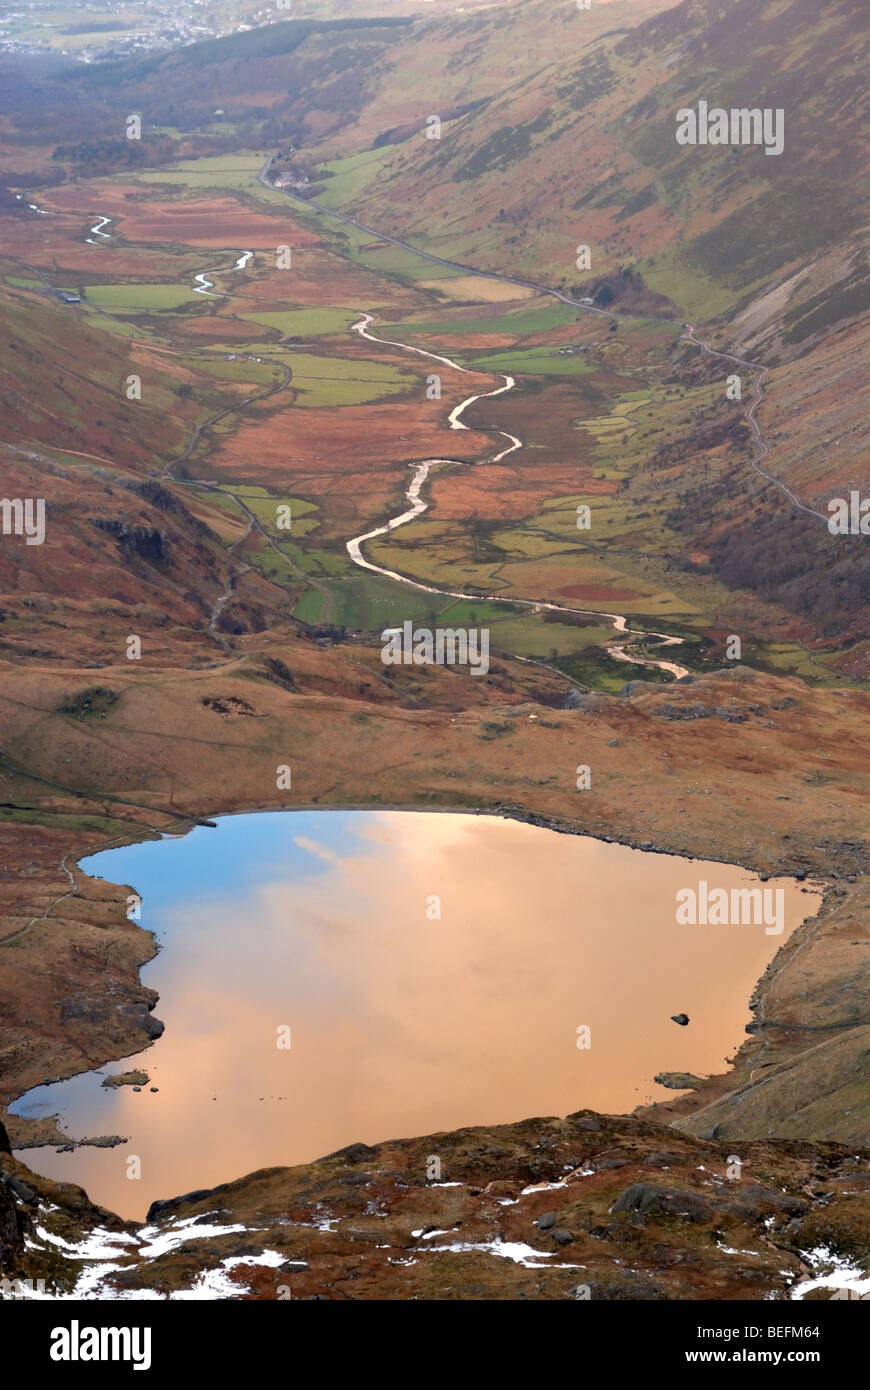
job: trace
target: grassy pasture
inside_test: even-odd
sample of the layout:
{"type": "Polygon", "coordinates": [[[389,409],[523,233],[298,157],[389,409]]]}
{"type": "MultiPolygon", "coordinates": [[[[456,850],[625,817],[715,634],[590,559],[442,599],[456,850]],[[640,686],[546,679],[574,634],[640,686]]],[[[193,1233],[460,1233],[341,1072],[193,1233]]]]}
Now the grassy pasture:
{"type": "Polygon", "coordinates": [[[285,360],[290,364],[292,372],[292,388],[299,393],[296,405],[312,407],[361,405],[405,392],[415,386],[419,379],[411,372],[390,365],[356,359],[325,357],[294,352],[286,355],[285,360]]]}
{"type": "Polygon", "coordinates": [[[330,335],[348,331],[352,323],[359,319],[359,313],[353,310],[325,307],[323,308],[271,311],[245,314],[238,316],[244,320],[277,329],[286,337],[295,336],[301,337],[330,335]]]}
{"type": "Polygon", "coordinates": [[[599,625],[575,626],[567,623],[547,622],[539,615],[531,614],[527,617],[501,621],[490,625],[491,644],[510,653],[534,659],[544,660],[573,655],[599,645],[612,637],[613,630],[610,624],[599,625]]]}
{"type": "Polygon", "coordinates": [[[196,354],[189,354],[180,359],[184,364],[201,373],[217,380],[240,384],[267,386],[274,382],[276,375],[275,364],[266,362],[256,363],[240,355],[235,355],[235,361],[226,360],[230,353],[219,357],[196,354]]]}
{"type": "Polygon", "coordinates": [[[170,184],[197,189],[213,187],[261,192],[265,194],[269,192],[258,180],[258,175],[266,158],[266,154],[234,154],[206,157],[199,159],[181,160],[171,167],[146,170],[137,173],[137,182],[147,183],[170,184]]]}
{"type": "Polygon", "coordinates": [[[385,158],[390,152],[389,146],[373,150],[366,150],[359,154],[326,163],[322,168],[330,176],[324,179],[317,200],[323,207],[342,209],[372,182],[377,177],[385,158]]]}
{"type": "Polygon", "coordinates": [[[113,311],[158,311],[177,308],[195,298],[193,288],[175,284],[129,284],[119,283],[108,285],[93,285],[85,287],[85,292],[90,302],[98,307],[113,311]]]}
{"type": "Polygon", "coordinates": [[[313,515],[318,509],[312,504],[296,497],[271,495],[264,489],[247,486],[243,489],[238,487],[232,489],[233,493],[242,500],[270,536],[280,542],[289,541],[291,536],[295,541],[321,526],[320,521],[313,515]],[[283,505],[290,506],[291,523],[290,530],[279,529],[277,523],[278,507],[283,505]]]}
{"type": "Polygon", "coordinates": [[[594,373],[598,368],[582,357],[558,353],[555,348],[539,347],[507,351],[471,357],[467,354],[461,359],[462,364],[476,370],[506,373],[549,376],[554,375],[574,376],[594,373]]]}

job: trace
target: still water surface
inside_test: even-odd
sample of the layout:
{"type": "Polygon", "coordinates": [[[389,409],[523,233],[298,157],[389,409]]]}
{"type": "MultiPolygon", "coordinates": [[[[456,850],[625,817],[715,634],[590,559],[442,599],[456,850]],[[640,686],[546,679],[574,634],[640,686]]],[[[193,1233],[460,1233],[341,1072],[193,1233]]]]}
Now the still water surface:
{"type": "Polygon", "coordinates": [[[227,1181],[260,1167],[306,1162],[345,1145],[592,1108],[619,1113],[667,1093],[652,1080],[659,1070],[718,1072],[744,1036],[753,986],[776,950],[820,901],[785,879],[764,886],[784,889],[785,932],[773,938],[759,926],[681,926],[676,924],[676,891],[706,878],[711,887],[751,886],[759,880],[736,867],[646,853],[501,819],[449,813],[302,811],[231,816],[184,836],[104,852],[82,861],[87,873],[131,886],[143,898],[142,925],[155,932],[162,950],[141,976],[161,996],[155,1012],[167,1025],[164,1036],[142,1053],[68,1081],[34,1089],[12,1108],[27,1115],[61,1114],[64,1129],[76,1138],[114,1133],[129,1137],[127,1145],[62,1154],[43,1147],[20,1154],[39,1173],[83,1184],[93,1200],[126,1216],[140,1219],[152,1200],[227,1181]],[[157,1091],[101,1087],[104,1075],[142,1067],[157,1091]],[[141,1159],[141,1179],[126,1178],[129,1155],[141,1159]],[[577,1048],[577,1029],[591,1029],[591,1048],[577,1048]],[[290,1049],[277,1047],[280,1029],[290,1029],[290,1049]],[[692,1021],[683,1029],[669,1019],[683,1011],[692,1021]]]}

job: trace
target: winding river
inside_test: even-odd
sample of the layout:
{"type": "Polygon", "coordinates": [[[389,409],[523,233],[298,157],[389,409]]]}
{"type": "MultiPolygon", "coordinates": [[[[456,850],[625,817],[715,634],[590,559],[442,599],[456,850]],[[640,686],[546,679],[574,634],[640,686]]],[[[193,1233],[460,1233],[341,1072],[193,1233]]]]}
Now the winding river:
{"type": "MultiPolygon", "coordinates": [[[[643,320],[646,316],[579,302],[574,296],[531,280],[469,265],[427,251],[391,234],[372,227],[347,213],[327,208],[294,189],[274,184],[270,177],[275,154],[267,157],[258,175],[259,182],[265,187],[283,194],[327,219],[345,224],[438,266],[531,290],[566,304],[576,311],[626,321],[643,320]]],[[[826,525],[829,519],[816,509],[804,503],[794,490],[762,465],[771,451],[757,418],[757,411],[764,398],[763,385],[770,370],[762,363],[718,349],[699,337],[693,325],[675,320],[658,319],[662,323],[681,328],[681,338],[696,347],[705,355],[753,372],[753,394],[743,413],[754,449],[748,464],[756,473],[776,488],[796,510],[826,525]]],[[[449,591],[433,589],[363,561],[360,551],[361,543],[405,523],[427,508],[418,495],[434,459],[419,466],[406,497],[412,501],[412,509],[386,525],[348,543],[348,551],[355,562],[418,589],[452,595],[449,591]]],[[[689,674],[687,669],[672,662],[662,662],[631,655],[626,645],[612,645],[607,649],[613,657],[638,665],[655,666],[678,677],[689,674]]],[[[628,628],[626,616],[593,611],[592,616],[605,617],[614,623],[616,631],[634,636],[641,635],[628,628]]],[[[509,600],[534,609],[588,613],[592,610],[565,609],[561,606],[533,601],[509,600]]],[[[682,639],[671,635],[652,633],[664,645],[673,646],[682,644],[682,639]]],[[[446,362],[450,360],[401,343],[393,343],[397,347],[446,362]]],[[[385,342],[366,332],[372,317],[366,315],[356,330],[373,341],[385,342]]],[[[452,423],[477,396],[460,404],[450,417],[452,423]]],[[[457,595],[457,597],[481,599],[481,595],[457,595]]]]}
{"type": "Polygon", "coordinates": [[[92,239],[96,236],[106,239],[110,239],[110,234],[102,229],[112,223],[113,219],[107,216],[99,215],[95,224],[90,229],[91,235],[85,238],[86,244],[97,245],[101,244],[92,239]]]}
{"type": "MultiPolygon", "coordinates": [[[[435,465],[464,467],[460,459],[432,458],[415,464],[413,477],[405,495],[410,507],[382,525],[345,542],[349,557],[356,566],[418,591],[455,599],[509,603],[534,613],[546,611],[579,614],[612,622],[615,632],[633,640],[609,645],[606,650],[614,659],[634,665],[657,668],[677,678],[688,675],[689,669],[675,662],[632,654],[629,648],[645,637],[653,637],[664,647],[681,645],[684,639],[671,635],[628,628],[627,616],[600,610],[583,610],[542,600],[517,598],[494,594],[470,594],[427,585],[365,559],[362,548],[366,542],[393,531],[424,513],[429,505],[422,496],[422,489],[435,465]]],[[[447,356],[395,340],[384,339],[370,332],[373,316],[366,312],[350,329],[368,341],[426,358],[468,375],[476,374],[447,356]]],[[[215,282],[210,276],[244,269],[253,258],[253,251],[228,251],[237,257],[232,266],[208,267],[194,275],[193,293],[214,298],[227,298],[225,294],[215,291],[215,282]]],[[[453,430],[470,430],[461,417],[478,400],[496,397],[515,389],[515,377],[501,373],[503,384],[488,392],[476,393],[463,400],[449,413],[449,427],[453,430]]],[[[523,447],[523,440],[508,431],[495,430],[507,443],[494,454],[478,463],[496,464],[523,447]]],[[[110,234],[104,230],[114,219],[100,214],[91,229],[92,236],[85,239],[89,244],[98,245],[94,237],[109,238],[110,234]]],[[[230,600],[230,592],[220,600],[221,606],[230,600]]]]}
{"type": "MultiPolygon", "coordinates": [[[[683,645],[683,639],[675,635],[629,628],[627,615],[601,610],[586,610],[542,600],[517,598],[500,594],[472,594],[425,584],[367,560],[362,550],[365,543],[398,529],[429,509],[421,493],[433,466],[464,467],[461,460],[434,457],[417,463],[405,497],[410,507],[381,525],[346,541],[348,555],[356,566],[416,590],[458,600],[500,602],[537,613],[547,611],[586,616],[611,622],[615,633],[629,640],[609,644],[605,649],[612,658],[633,665],[658,669],[677,679],[691,674],[688,668],[676,662],[633,653],[630,649],[646,638],[653,638],[662,648],[683,645]]],[[[784,486],[760,467],[760,460],[770,453],[755,416],[762,397],[761,383],[768,372],[760,365],[716,351],[696,336],[693,326],[683,325],[685,337],[705,353],[757,370],[754,398],[745,415],[759,453],[753,465],[770,481],[780,487],[784,486]]],[[[438,362],[460,373],[476,374],[447,356],[395,340],[384,339],[370,332],[373,316],[366,312],[350,329],[366,340],[438,362]]],[[[569,304],[578,311],[581,307],[574,299],[552,289],[491,272],[482,272],[434,256],[386,235],[382,239],[420,255],[424,259],[495,279],[532,288],[569,304]]],[[[209,267],[195,274],[193,292],[206,297],[227,298],[225,294],[215,291],[215,281],[210,276],[244,269],[253,258],[253,251],[237,251],[234,265],[209,267]]],[[[461,416],[478,400],[496,397],[515,389],[515,377],[502,373],[503,384],[488,392],[473,394],[459,403],[449,414],[449,427],[454,430],[469,430],[461,416]]],[[[524,446],[522,440],[508,431],[494,430],[508,443],[496,453],[474,465],[497,463],[524,446]]],[[[87,241],[94,245],[93,235],[108,239],[109,234],[103,230],[114,219],[100,214],[87,241]]],[[[362,230],[373,230],[345,215],[333,212],[329,214],[362,230]]],[[[307,199],[284,189],[280,190],[322,213],[326,211],[307,199]]],[[[634,317],[582,305],[589,312],[615,317],[634,317]]],[[[789,489],[784,489],[795,507],[809,511],[789,489]]],[[[269,159],[260,172],[260,180],[268,188],[269,159]]]]}
{"type": "MultiPolygon", "coordinates": [[[[348,541],[346,547],[351,560],[362,568],[420,591],[461,600],[503,602],[535,612],[548,611],[574,613],[605,619],[613,623],[616,632],[632,638],[654,637],[664,646],[681,645],[683,638],[655,632],[645,633],[628,627],[626,616],[598,610],[581,610],[550,602],[495,594],[471,594],[428,585],[365,559],[362,548],[366,542],[387,534],[415,519],[429,508],[421,493],[431,469],[436,465],[463,466],[460,460],[432,458],[415,465],[413,477],[405,495],[410,507],[385,523],[348,541]]],[[[360,336],[372,342],[401,349],[427,358],[469,375],[475,374],[446,356],[397,341],[380,338],[369,331],[374,317],[367,312],[351,329],[360,336]]],[[[606,650],[614,659],[637,665],[656,667],[678,678],[690,674],[687,668],[675,662],[634,655],[628,650],[629,642],[607,646],[606,650]]],[[[449,417],[450,429],[469,430],[461,418],[466,409],[479,400],[499,396],[515,388],[515,378],[502,373],[504,384],[490,392],[471,395],[452,410],[449,417]]],[[[522,440],[507,431],[494,430],[509,442],[506,447],[478,463],[494,464],[523,447],[522,440]]]]}
{"type": "Polygon", "coordinates": [[[229,252],[229,254],[237,254],[237,259],[234,265],[229,267],[210,267],[203,271],[194,275],[195,284],[193,292],[211,297],[228,297],[221,292],[213,293],[215,283],[207,277],[212,274],[227,273],[237,270],[244,269],[253,257],[253,251],[229,252]]]}

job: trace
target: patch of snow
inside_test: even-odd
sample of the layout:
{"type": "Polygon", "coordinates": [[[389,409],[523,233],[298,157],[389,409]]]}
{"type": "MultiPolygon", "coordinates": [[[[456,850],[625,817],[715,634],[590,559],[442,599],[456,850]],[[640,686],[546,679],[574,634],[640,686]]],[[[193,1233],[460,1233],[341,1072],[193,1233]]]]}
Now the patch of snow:
{"type": "Polygon", "coordinates": [[[137,1243],[134,1236],[121,1232],[111,1232],[103,1228],[96,1227],[78,1243],[68,1241],[38,1225],[34,1228],[40,1239],[61,1248],[64,1254],[70,1259],[98,1259],[106,1256],[115,1257],[129,1252],[117,1249],[119,1245],[137,1243]]]}
{"type": "MultiPolygon", "coordinates": [[[[143,1258],[154,1259],[175,1249],[187,1239],[192,1237],[198,1239],[215,1237],[228,1234],[244,1233],[248,1229],[242,1224],[218,1225],[196,1225],[193,1230],[188,1229],[197,1218],[187,1218],[175,1228],[155,1235],[144,1244],[141,1251],[143,1258]]],[[[147,1228],[140,1232],[140,1237],[145,1237],[147,1228]]]]}
{"type": "Polygon", "coordinates": [[[229,1257],[222,1262],[224,1269],[230,1269],[238,1265],[257,1265],[276,1268],[285,1262],[286,1255],[276,1251],[264,1250],[259,1256],[239,1256],[229,1257]]]}
{"type": "MultiPolygon", "coordinates": [[[[334,1231],[340,1218],[336,1217],[321,1217],[311,1223],[318,1231],[329,1232],[334,1231]]],[[[300,1223],[304,1225],[308,1223],[300,1223]]]]}
{"type": "Polygon", "coordinates": [[[190,1289],[173,1291],[170,1297],[173,1301],[200,1301],[227,1298],[238,1298],[244,1290],[240,1286],[230,1281],[222,1266],[202,1273],[190,1289]]]}
{"type": "Polygon", "coordinates": [[[497,1238],[493,1241],[480,1243],[468,1242],[458,1242],[448,1245],[428,1247],[430,1251],[441,1253],[485,1253],[508,1259],[529,1268],[585,1269],[586,1265],[576,1264],[551,1264],[552,1253],[538,1250],[521,1242],[510,1242],[497,1238]],[[548,1262],[542,1266],[541,1260],[548,1262]]]}
{"type": "Polygon", "coordinates": [[[794,1300],[800,1301],[813,1289],[847,1290],[859,1296],[870,1295],[870,1273],[855,1266],[854,1262],[832,1252],[828,1247],[821,1246],[809,1251],[800,1251],[802,1258],[814,1268],[820,1265],[828,1266],[827,1272],[809,1280],[801,1281],[792,1288],[790,1296],[794,1300]]]}

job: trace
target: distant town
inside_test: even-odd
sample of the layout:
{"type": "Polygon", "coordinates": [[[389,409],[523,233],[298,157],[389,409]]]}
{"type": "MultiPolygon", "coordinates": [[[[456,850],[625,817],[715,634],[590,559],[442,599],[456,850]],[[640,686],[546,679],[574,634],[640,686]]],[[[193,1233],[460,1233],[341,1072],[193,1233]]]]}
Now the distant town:
{"type": "Polygon", "coordinates": [[[244,31],[289,17],[287,13],[270,6],[244,14],[234,13],[228,5],[217,4],[212,0],[190,0],[180,5],[171,0],[142,0],[128,4],[85,3],[77,7],[74,20],[68,6],[32,3],[0,10],[0,53],[61,56],[87,64],[113,61],[173,49],[207,39],[244,31]]]}

